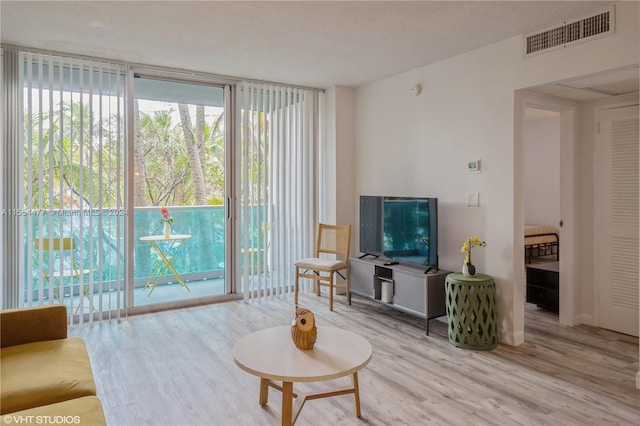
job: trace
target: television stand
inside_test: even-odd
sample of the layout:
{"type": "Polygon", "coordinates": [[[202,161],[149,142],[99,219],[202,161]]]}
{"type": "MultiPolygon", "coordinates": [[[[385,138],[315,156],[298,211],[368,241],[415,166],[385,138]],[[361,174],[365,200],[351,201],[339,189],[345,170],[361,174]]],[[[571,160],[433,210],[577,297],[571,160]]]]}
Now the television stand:
{"type": "Polygon", "coordinates": [[[350,293],[384,304],[403,312],[425,319],[425,327],[426,335],[429,335],[429,320],[446,315],[445,292],[445,279],[450,271],[438,270],[432,270],[427,274],[424,270],[402,264],[387,265],[383,260],[375,259],[350,258],[350,281],[349,289],[350,293]]]}

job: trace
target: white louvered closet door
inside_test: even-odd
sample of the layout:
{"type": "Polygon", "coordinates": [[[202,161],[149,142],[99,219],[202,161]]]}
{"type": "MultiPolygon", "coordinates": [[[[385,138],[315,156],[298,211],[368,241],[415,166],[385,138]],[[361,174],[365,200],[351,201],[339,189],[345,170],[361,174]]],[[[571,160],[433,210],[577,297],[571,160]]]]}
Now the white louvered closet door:
{"type": "Polygon", "coordinates": [[[597,279],[596,286],[598,296],[597,307],[599,325],[604,328],[635,336],[639,335],[639,224],[638,220],[639,204],[639,129],[638,106],[602,110],[599,119],[600,129],[596,146],[596,244],[597,279]]]}

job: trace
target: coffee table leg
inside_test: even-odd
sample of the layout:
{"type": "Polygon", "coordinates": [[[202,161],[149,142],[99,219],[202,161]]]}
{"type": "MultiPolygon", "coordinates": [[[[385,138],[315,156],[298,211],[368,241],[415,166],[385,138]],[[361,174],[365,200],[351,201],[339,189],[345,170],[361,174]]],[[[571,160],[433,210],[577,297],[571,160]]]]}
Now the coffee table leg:
{"type": "Polygon", "coordinates": [[[353,374],[353,378],[354,398],[356,414],[357,417],[361,417],[360,401],[359,394],[359,390],[357,372],[353,374]]]}
{"type": "Polygon", "coordinates": [[[261,378],[260,385],[260,397],[259,402],[262,407],[268,403],[269,379],[261,378]]]}
{"type": "Polygon", "coordinates": [[[293,395],[293,382],[283,382],[282,391],[282,426],[292,426],[292,417],[293,395]]]}

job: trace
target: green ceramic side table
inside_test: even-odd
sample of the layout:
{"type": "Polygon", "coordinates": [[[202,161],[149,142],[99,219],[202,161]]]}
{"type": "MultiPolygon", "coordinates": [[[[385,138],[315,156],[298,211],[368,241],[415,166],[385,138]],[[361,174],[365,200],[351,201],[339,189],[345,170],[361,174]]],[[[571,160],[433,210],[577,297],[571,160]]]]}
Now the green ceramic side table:
{"type": "Polygon", "coordinates": [[[445,283],[446,301],[446,310],[448,321],[448,336],[450,343],[460,348],[480,350],[490,350],[496,347],[498,342],[497,331],[496,296],[495,283],[492,277],[484,274],[477,274],[472,277],[466,277],[461,273],[452,273],[447,275],[445,283]]]}

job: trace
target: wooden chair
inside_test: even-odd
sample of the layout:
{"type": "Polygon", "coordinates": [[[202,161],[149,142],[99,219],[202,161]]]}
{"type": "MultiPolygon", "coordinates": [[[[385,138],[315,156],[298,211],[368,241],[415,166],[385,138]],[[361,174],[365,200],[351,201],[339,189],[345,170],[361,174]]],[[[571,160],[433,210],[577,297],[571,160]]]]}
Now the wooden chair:
{"type": "Polygon", "coordinates": [[[349,289],[349,256],[351,225],[335,225],[319,224],[316,244],[315,257],[295,261],[296,272],[294,300],[296,305],[298,304],[299,282],[300,277],[314,280],[316,294],[320,296],[320,286],[329,286],[329,310],[333,311],[333,298],[334,288],[345,288],[348,303],[352,304],[349,289]],[[336,284],[336,274],[341,276],[345,280],[344,284],[336,284]]]}
{"type": "MultiPolygon", "coordinates": [[[[84,282],[84,277],[90,275],[93,271],[90,269],[79,269],[79,263],[76,258],[77,244],[74,238],[66,237],[55,237],[51,238],[36,238],[34,241],[35,248],[43,252],[43,258],[40,266],[43,275],[50,285],[54,285],[53,295],[58,302],[63,303],[60,297],[59,290],[61,284],[65,279],[76,280],[81,286],[84,282]],[[50,263],[54,268],[49,271],[50,263]]],[[[93,299],[89,293],[88,284],[83,284],[83,295],[88,299],[91,310],[94,310],[93,299]]],[[[77,315],[80,305],[77,305],[75,312],[77,315]]]]}

